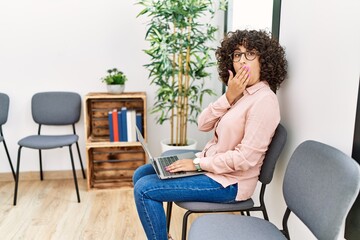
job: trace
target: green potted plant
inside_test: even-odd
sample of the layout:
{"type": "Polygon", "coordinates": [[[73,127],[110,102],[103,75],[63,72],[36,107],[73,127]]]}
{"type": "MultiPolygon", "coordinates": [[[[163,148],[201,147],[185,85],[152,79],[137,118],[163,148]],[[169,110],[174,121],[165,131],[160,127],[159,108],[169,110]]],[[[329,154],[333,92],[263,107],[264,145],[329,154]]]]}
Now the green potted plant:
{"type": "MultiPolygon", "coordinates": [[[[158,113],[157,123],[162,124],[166,121],[170,121],[170,136],[169,145],[180,146],[186,146],[188,138],[187,135],[187,129],[188,123],[196,123],[197,116],[201,110],[202,101],[205,94],[213,95],[215,93],[210,89],[206,88],[205,79],[210,77],[209,67],[216,65],[211,57],[214,53],[214,49],[211,46],[217,28],[206,21],[204,21],[204,17],[213,18],[216,8],[212,0],[142,0],[137,3],[144,7],[138,16],[144,15],[149,17],[148,29],[145,38],[150,43],[150,47],[144,52],[150,56],[151,60],[145,67],[150,71],[149,76],[151,83],[157,85],[156,99],[151,113],[158,113]]],[[[226,2],[225,0],[219,0],[219,9],[224,11],[226,2]]]]}
{"type": "Polygon", "coordinates": [[[115,68],[107,70],[108,75],[107,75],[101,79],[102,81],[103,82],[107,84],[107,89],[109,93],[121,93],[124,91],[125,85],[126,80],[127,82],[127,78],[126,76],[123,72],[118,70],[117,68],[115,68]]]}

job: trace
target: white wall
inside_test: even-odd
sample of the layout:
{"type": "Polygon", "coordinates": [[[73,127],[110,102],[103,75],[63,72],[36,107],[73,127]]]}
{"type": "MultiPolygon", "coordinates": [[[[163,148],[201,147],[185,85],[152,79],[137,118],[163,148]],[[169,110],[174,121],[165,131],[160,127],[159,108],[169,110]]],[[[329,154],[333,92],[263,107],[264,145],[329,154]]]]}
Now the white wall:
{"type": "MultiPolygon", "coordinates": [[[[60,1],[38,0],[31,1],[19,0],[17,1],[0,1],[0,92],[7,93],[10,97],[10,109],[8,121],[3,128],[7,143],[14,165],[16,165],[17,149],[17,141],[24,136],[36,133],[37,127],[33,122],[30,110],[30,99],[33,94],[40,91],[54,91],[59,90],[74,91],[84,96],[89,92],[106,91],[105,85],[99,79],[106,74],[107,69],[116,67],[124,71],[129,80],[126,85],[126,91],[147,91],[148,109],[153,105],[156,89],[149,85],[148,71],[142,66],[148,62],[148,58],[143,51],[149,45],[144,39],[146,31],[147,18],[143,17],[135,18],[142,9],[140,5],[135,5],[136,1],[97,0],[66,0],[60,1]]],[[[43,164],[44,170],[56,170],[71,169],[67,150],[60,150],[45,151],[43,164]]],[[[167,136],[168,126],[155,125],[154,115],[148,115],[148,127],[149,145],[155,154],[160,154],[159,140],[167,136]]],[[[22,154],[21,171],[38,171],[38,154],[35,150],[23,149],[22,154]]],[[[83,115],[77,127],[80,138],[80,143],[84,164],[85,158],[83,115]]],[[[9,172],[10,168],[5,158],[4,148],[0,146],[0,172],[9,172]]],[[[198,138],[200,149],[206,143],[207,135],[198,133],[194,125],[189,135],[198,138]]],[[[223,31],[223,15],[220,14],[212,21],[221,28],[216,39],[221,38],[223,31]]],[[[218,93],[221,93],[221,86],[216,74],[209,83],[218,93]]],[[[79,162],[75,159],[76,168],[80,168],[79,162]]],[[[53,128],[48,129],[51,133],[53,128]]],[[[207,99],[207,103],[212,99],[207,99]]]]}
{"type": "MultiPolygon", "coordinates": [[[[289,66],[289,78],[278,92],[278,97],[281,105],[282,121],[288,131],[288,141],[280,160],[275,173],[273,182],[268,186],[266,197],[270,220],[280,228],[285,206],[282,193],[282,185],[283,177],[288,160],[296,147],[304,140],[312,139],[324,142],[334,146],[351,156],[358,89],[360,68],[360,18],[357,12],[360,7],[360,2],[355,0],[346,1],[324,0],[314,1],[306,0],[304,1],[282,1],[280,35],[280,42],[286,49],[289,66]]],[[[228,11],[231,19],[228,25],[231,30],[239,28],[267,29],[271,28],[271,23],[267,9],[272,9],[268,4],[273,2],[260,0],[252,1],[229,0],[230,4],[233,8],[228,11]]],[[[290,218],[289,227],[292,239],[316,239],[293,214],[290,218]]],[[[261,217],[261,214],[254,214],[261,217]]]]}
{"type": "MultiPolygon", "coordinates": [[[[360,69],[360,18],[358,12],[360,8],[360,2],[356,0],[342,1],[317,0],[319,1],[303,0],[305,1],[283,1],[281,12],[280,43],[285,46],[289,63],[289,79],[283,85],[278,94],[282,112],[282,121],[288,131],[288,140],[282,157],[275,173],[275,178],[267,192],[267,200],[271,219],[281,226],[282,215],[285,206],[281,192],[283,175],[287,162],[296,146],[305,140],[310,139],[321,141],[338,148],[351,156],[360,69]]],[[[298,223],[296,217],[292,216],[289,223],[292,239],[316,239],[306,229],[303,225],[298,223]]]]}
{"type": "Polygon", "coordinates": [[[229,31],[231,30],[244,29],[260,29],[264,30],[271,31],[272,23],[273,1],[269,0],[253,0],[249,1],[243,0],[229,0],[228,17],[228,27],[229,31]]]}

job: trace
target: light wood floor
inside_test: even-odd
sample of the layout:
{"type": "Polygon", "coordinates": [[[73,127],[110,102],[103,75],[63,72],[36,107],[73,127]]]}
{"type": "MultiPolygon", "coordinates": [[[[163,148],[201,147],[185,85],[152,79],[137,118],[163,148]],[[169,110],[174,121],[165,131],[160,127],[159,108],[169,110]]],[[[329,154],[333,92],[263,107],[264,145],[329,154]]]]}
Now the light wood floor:
{"type": "MultiPolygon", "coordinates": [[[[80,191],[81,203],[77,203],[74,184],[72,179],[60,180],[45,180],[44,181],[36,180],[21,180],[19,184],[18,199],[17,206],[13,206],[13,201],[14,181],[4,181],[0,182],[0,239],[5,240],[9,239],[64,240],[80,239],[93,240],[124,240],[141,240],[146,239],[136,212],[133,196],[132,188],[113,189],[105,190],[95,190],[87,191],[86,184],[86,180],[82,179],[78,180],[80,191]]],[[[181,227],[184,210],[174,206],[171,228],[170,231],[175,240],[181,239],[181,227]]],[[[197,214],[192,214],[189,219],[191,223],[197,214]]]]}

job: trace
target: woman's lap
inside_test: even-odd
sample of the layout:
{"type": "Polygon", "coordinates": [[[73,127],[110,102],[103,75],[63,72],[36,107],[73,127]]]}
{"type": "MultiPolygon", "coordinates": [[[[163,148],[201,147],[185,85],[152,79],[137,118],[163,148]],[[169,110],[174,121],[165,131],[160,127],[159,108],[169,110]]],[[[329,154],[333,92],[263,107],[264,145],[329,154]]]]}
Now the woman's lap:
{"type": "Polygon", "coordinates": [[[134,188],[135,194],[146,195],[147,198],[162,202],[175,201],[195,201],[218,202],[233,202],[237,192],[237,186],[233,185],[226,188],[212,179],[205,175],[198,175],[181,178],[175,178],[163,180],[159,179],[155,173],[151,165],[147,164],[139,168],[134,175],[134,188]]]}
{"type": "Polygon", "coordinates": [[[233,185],[226,188],[223,187],[218,183],[205,175],[197,175],[189,177],[168,179],[164,180],[159,179],[151,165],[147,164],[140,167],[136,170],[133,176],[134,186],[134,193],[135,201],[138,213],[148,239],[167,239],[166,222],[165,211],[164,213],[163,202],[181,201],[195,201],[218,202],[226,203],[227,202],[234,202],[237,191],[237,185],[233,185]]]}

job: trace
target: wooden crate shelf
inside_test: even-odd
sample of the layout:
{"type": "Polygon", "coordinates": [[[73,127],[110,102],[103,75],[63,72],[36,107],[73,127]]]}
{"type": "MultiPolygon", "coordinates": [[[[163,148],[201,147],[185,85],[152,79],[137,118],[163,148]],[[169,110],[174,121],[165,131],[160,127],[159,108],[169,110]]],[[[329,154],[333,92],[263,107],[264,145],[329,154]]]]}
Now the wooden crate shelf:
{"type": "Polygon", "coordinates": [[[144,164],[146,160],[145,154],[139,142],[110,142],[109,136],[108,113],[114,109],[120,110],[123,107],[136,110],[137,113],[141,113],[143,117],[143,132],[145,140],[146,138],[146,94],[143,92],[134,92],[130,93],[117,94],[99,93],[90,93],[85,96],[85,131],[87,163],[87,173],[88,189],[99,188],[109,188],[127,186],[132,186],[132,175],[136,168],[144,164]]]}

